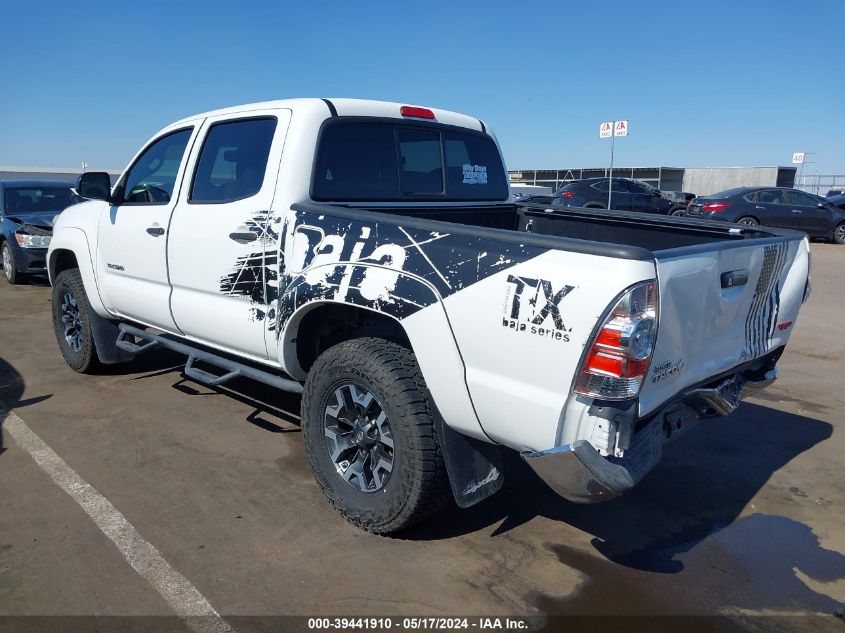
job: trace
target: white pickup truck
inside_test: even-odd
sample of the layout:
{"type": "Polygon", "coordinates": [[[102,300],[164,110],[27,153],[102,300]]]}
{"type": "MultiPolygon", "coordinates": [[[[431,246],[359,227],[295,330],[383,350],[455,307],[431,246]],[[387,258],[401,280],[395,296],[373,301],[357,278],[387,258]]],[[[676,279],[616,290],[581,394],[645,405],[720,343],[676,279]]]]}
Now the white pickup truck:
{"type": "Polygon", "coordinates": [[[366,530],[387,533],[422,519],[452,495],[460,506],[470,506],[502,486],[501,448],[515,449],[556,492],[575,502],[602,501],[629,490],[658,462],[664,445],[703,418],[731,413],[748,390],[769,384],[809,289],[809,244],[803,233],[602,210],[555,210],[513,204],[497,140],[483,120],[443,110],[364,100],[297,99],[247,105],[189,117],[160,131],[138,153],[112,189],[105,173],[85,173],[77,184],[80,195],[95,199],[67,208],[56,221],[48,256],[54,328],[62,354],[73,369],[86,373],[98,363],[121,362],[151,348],[166,347],[186,354],[185,375],[212,386],[242,376],[302,394],[301,423],[311,468],[322,490],[345,517],[366,530]]]}

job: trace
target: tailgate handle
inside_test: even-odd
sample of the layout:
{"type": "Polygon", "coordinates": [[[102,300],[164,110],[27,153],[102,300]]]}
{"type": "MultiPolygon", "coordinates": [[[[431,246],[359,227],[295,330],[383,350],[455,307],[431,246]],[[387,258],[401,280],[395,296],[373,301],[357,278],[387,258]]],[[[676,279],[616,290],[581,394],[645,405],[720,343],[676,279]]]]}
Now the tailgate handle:
{"type": "Polygon", "coordinates": [[[747,283],[749,278],[749,270],[736,270],[722,273],[720,277],[721,283],[721,288],[731,288],[748,284],[747,283]]]}

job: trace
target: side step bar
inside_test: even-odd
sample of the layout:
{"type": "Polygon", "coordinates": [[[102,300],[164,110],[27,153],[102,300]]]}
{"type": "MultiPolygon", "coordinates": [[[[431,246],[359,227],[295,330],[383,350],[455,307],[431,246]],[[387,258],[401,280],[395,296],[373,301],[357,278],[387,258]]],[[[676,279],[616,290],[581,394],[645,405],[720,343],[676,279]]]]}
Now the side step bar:
{"type": "Polygon", "coordinates": [[[151,333],[127,324],[119,324],[119,332],[116,342],[117,347],[131,353],[138,354],[158,346],[166,348],[187,356],[188,359],[183,371],[186,376],[198,382],[211,386],[218,386],[238,377],[246,377],[288,392],[301,393],[304,389],[299,382],[231,360],[222,356],[196,348],[184,343],[173,340],[167,337],[151,333]],[[198,368],[194,365],[198,361],[217,367],[227,372],[219,376],[198,368]],[[139,344],[135,339],[140,339],[144,342],[139,344]]]}

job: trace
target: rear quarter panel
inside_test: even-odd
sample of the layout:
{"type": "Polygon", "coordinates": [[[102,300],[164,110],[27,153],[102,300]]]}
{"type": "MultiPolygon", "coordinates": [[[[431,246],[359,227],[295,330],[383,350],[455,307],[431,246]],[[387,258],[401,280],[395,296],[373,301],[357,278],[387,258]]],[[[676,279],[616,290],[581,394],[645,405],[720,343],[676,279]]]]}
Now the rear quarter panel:
{"type": "Polygon", "coordinates": [[[574,253],[531,244],[531,236],[501,231],[502,240],[474,235],[475,229],[428,222],[322,206],[325,212],[305,210],[309,205],[298,205],[283,225],[276,324],[283,367],[295,376],[301,373],[292,354],[298,316],[316,303],[343,302],[385,314],[399,321],[407,334],[435,402],[450,427],[481,439],[492,439],[516,449],[545,449],[554,444],[564,407],[584,346],[609,303],[629,285],[654,277],[654,263],[574,253]]]}
{"type": "Polygon", "coordinates": [[[564,408],[584,351],[600,319],[613,300],[628,287],[638,282],[654,278],[654,262],[622,259],[556,250],[546,250],[520,262],[514,261],[505,269],[445,298],[444,302],[466,369],[466,381],[482,426],[491,438],[517,450],[544,450],[555,445],[563,418],[564,408]]]}

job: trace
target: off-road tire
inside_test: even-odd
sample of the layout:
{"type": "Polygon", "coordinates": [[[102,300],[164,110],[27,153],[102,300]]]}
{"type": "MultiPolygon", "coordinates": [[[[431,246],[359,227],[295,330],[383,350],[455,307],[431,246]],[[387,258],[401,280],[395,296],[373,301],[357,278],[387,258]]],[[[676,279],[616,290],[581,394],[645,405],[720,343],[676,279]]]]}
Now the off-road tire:
{"type": "Polygon", "coordinates": [[[311,368],[305,383],[301,409],[301,424],[311,469],[318,484],[337,511],[353,524],[367,531],[384,534],[398,531],[426,518],[441,508],[452,497],[447,474],[434,423],[434,416],[438,414],[412,352],[398,344],[377,338],[359,338],[335,345],[320,355],[311,368]],[[394,443],[392,472],[382,488],[371,492],[361,492],[343,479],[332,458],[326,434],[326,408],[333,401],[335,390],[347,383],[353,383],[372,393],[388,418],[394,443]]]}
{"type": "Polygon", "coordinates": [[[23,280],[24,275],[19,272],[16,265],[13,252],[7,242],[3,241],[0,250],[0,262],[3,262],[3,267],[4,277],[9,284],[15,285],[21,283],[23,280]]]}
{"type": "Polygon", "coordinates": [[[95,347],[91,324],[90,307],[80,274],[79,269],[69,269],[62,272],[57,276],[53,285],[52,300],[52,314],[54,330],[59,347],[64,358],[71,368],[80,373],[90,373],[100,366],[95,347]],[[65,334],[65,325],[62,319],[62,303],[66,293],[70,293],[76,302],[79,314],[80,330],[83,335],[79,351],[73,349],[67,340],[65,334]]]}

